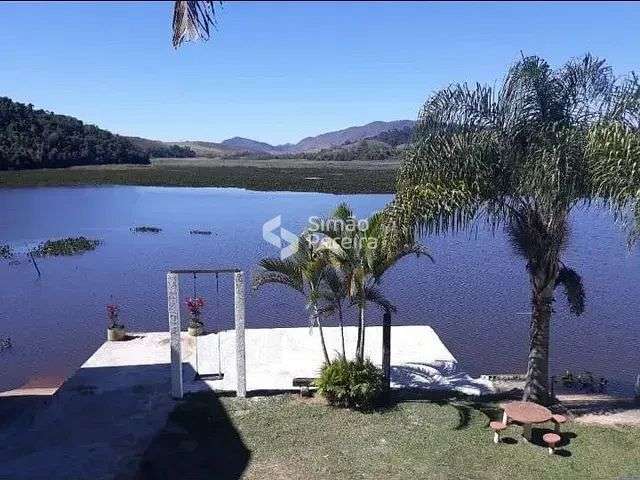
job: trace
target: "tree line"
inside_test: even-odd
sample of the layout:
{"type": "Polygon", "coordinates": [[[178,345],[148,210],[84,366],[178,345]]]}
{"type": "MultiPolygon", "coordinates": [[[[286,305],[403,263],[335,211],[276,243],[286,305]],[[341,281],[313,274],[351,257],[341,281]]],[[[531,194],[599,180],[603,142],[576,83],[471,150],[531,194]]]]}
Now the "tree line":
{"type": "Polygon", "coordinates": [[[15,102],[6,97],[0,97],[0,170],[10,170],[44,168],[59,168],[78,165],[119,164],[149,164],[149,152],[139,148],[127,139],[92,125],[88,125],[73,117],[55,114],[44,110],[34,109],[33,105],[15,102]]]}

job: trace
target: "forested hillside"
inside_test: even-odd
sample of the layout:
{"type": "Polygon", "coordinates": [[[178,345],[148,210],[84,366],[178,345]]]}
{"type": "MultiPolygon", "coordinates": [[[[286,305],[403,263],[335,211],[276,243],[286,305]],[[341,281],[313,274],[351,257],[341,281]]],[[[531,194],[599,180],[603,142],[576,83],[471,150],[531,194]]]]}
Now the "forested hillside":
{"type": "Polygon", "coordinates": [[[410,143],[412,139],[414,128],[413,126],[406,126],[400,129],[395,129],[383,132],[375,136],[370,138],[387,144],[393,147],[397,147],[397,146],[410,143]]]}
{"type": "Polygon", "coordinates": [[[88,125],[75,118],[35,109],[30,105],[21,104],[6,97],[0,97],[0,170],[47,168],[57,168],[78,165],[117,164],[149,164],[149,154],[132,144],[129,140],[92,125],[88,125]]]}
{"type": "Polygon", "coordinates": [[[302,154],[303,158],[311,160],[324,161],[379,161],[393,159],[400,156],[400,151],[393,147],[385,143],[370,139],[360,141],[333,148],[323,149],[317,152],[310,152],[302,154]]]}
{"type": "Polygon", "coordinates": [[[196,152],[191,148],[187,146],[181,146],[176,144],[161,142],[163,141],[152,140],[139,137],[123,137],[131,142],[137,147],[143,151],[149,153],[150,157],[155,158],[187,158],[196,156],[196,152]]]}

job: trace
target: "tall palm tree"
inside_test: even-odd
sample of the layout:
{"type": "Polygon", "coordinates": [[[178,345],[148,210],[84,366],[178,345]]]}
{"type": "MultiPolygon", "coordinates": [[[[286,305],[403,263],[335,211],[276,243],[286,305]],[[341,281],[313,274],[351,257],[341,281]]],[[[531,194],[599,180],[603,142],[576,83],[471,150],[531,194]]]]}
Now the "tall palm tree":
{"type": "Polygon", "coordinates": [[[320,255],[305,235],[299,237],[296,253],[283,260],[279,258],[266,258],[259,262],[261,270],[255,274],[252,287],[257,288],[269,283],[281,284],[293,289],[303,295],[306,300],[306,307],[310,312],[310,326],[318,326],[325,363],[329,364],[330,360],[327,349],[322,326],[320,304],[322,297],[322,291],[325,278],[331,272],[332,268],[324,255],[320,255]]]}
{"type": "Polygon", "coordinates": [[[511,67],[501,85],[496,88],[480,85],[455,84],[437,92],[428,99],[420,114],[414,140],[401,169],[396,197],[388,209],[393,228],[391,238],[397,242],[416,235],[468,228],[482,217],[494,227],[504,226],[516,251],[526,259],[531,291],[530,345],[524,399],[543,403],[548,402],[549,336],[555,287],[564,285],[573,313],[580,314],[584,307],[584,292],[578,274],[564,265],[562,255],[569,232],[569,214],[577,205],[587,205],[599,195],[610,195],[605,188],[596,193],[594,181],[596,169],[609,157],[610,147],[599,135],[600,131],[624,124],[629,112],[629,97],[635,94],[628,81],[616,79],[604,61],[587,55],[554,70],[541,57],[524,57],[511,67]]]}
{"type": "Polygon", "coordinates": [[[319,249],[327,253],[332,263],[343,272],[346,292],[352,304],[358,307],[358,335],[356,349],[356,360],[364,361],[364,354],[367,304],[373,304],[386,311],[395,311],[395,307],[385,297],[378,287],[382,280],[384,273],[402,257],[412,254],[427,254],[426,249],[414,242],[398,245],[394,248],[387,248],[385,240],[385,222],[382,213],[376,213],[367,220],[366,225],[357,226],[358,222],[349,206],[343,203],[339,205],[330,217],[322,222],[323,228],[316,233],[323,235],[325,241],[319,242],[319,249]]]}

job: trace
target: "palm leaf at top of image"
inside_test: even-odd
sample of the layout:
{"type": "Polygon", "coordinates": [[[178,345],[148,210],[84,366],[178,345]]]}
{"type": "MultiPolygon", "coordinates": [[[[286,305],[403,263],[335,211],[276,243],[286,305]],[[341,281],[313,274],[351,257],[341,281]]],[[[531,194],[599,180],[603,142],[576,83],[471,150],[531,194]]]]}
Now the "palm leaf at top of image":
{"type": "Polygon", "coordinates": [[[172,42],[174,48],[178,48],[183,42],[188,41],[200,40],[207,41],[210,37],[210,30],[216,26],[215,4],[221,5],[223,2],[207,1],[191,1],[177,0],[174,4],[173,23],[172,21],[173,37],[172,42]]]}

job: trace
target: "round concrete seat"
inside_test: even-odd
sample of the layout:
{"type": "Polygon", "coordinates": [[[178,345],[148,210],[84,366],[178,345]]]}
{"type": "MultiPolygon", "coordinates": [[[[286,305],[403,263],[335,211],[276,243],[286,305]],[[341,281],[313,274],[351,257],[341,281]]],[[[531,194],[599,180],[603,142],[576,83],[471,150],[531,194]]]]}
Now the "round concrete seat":
{"type": "Polygon", "coordinates": [[[567,418],[566,416],[559,414],[554,414],[552,417],[552,421],[553,421],[555,425],[554,429],[555,433],[559,433],[560,429],[560,425],[566,423],[568,419],[567,418]]]}
{"type": "Polygon", "coordinates": [[[500,439],[500,432],[503,430],[507,428],[507,426],[505,423],[497,421],[492,421],[489,425],[492,430],[493,430],[494,434],[494,443],[499,443],[500,439]]]}
{"type": "Polygon", "coordinates": [[[558,434],[554,433],[547,433],[543,435],[543,440],[547,445],[549,450],[549,454],[553,453],[556,446],[561,440],[561,438],[558,434]]]}
{"type": "Polygon", "coordinates": [[[563,415],[559,414],[554,414],[552,417],[552,419],[555,423],[562,424],[566,422],[567,422],[567,417],[563,415]]]}
{"type": "Polygon", "coordinates": [[[506,429],[507,426],[503,423],[499,421],[491,421],[489,425],[491,429],[495,432],[498,432],[503,430],[506,429]]]}

